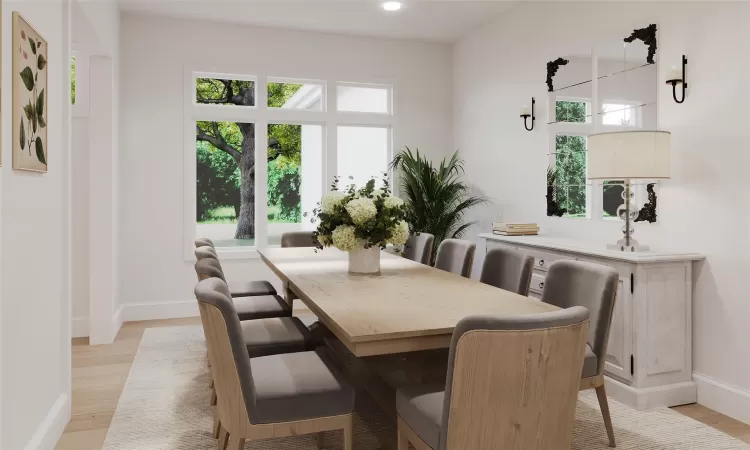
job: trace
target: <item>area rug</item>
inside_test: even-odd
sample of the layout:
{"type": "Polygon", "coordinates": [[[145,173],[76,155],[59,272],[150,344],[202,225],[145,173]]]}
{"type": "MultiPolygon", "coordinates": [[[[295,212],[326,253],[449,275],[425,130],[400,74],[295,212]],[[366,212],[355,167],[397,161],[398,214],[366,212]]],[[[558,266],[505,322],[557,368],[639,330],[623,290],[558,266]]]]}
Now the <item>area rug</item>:
{"type": "MultiPolygon", "coordinates": [[[[216,449],[216,442],[211,436],[213,420],[209,402],[208,373],[204,338],[200,326],[148,328],[144,335],[104,443],[103,450],[193,450],[216,449]]],[[[618,447],[622,450],[750,450],[750,446],[694,420],[665,408],[648,411],[637,411],[610,399],[610,406],[618,447]]],[[[354,446],[355,450],[378,450],[382,448],[395,448],[395,431],[394,420],[383,413],[365,393],[358,393],[356,404],[357,419],[355,423],[354,446]]],[[[603,450],[609,447],[595,394],[590,391],[580,393],[573,436],[573,450],[603,450]]],[[[246,443],[245,450],[312,450],[317,448],[317,438],[311,435],[251,442],[246,443]]],[[[325,449],[335,450],[342,449],[340,432],[327,432],[325,439],[325,449]]]]}

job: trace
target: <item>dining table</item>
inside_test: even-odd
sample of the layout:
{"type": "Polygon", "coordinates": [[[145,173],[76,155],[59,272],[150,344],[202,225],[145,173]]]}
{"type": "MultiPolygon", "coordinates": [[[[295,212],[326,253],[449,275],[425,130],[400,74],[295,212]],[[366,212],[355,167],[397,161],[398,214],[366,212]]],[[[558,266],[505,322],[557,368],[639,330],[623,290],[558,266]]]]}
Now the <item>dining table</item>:
{"type": "Polygon", "coordinates": [[[555,306],[486,284],[409,260],[399,255],[381,251],[380,273],[367,275],[348,273],[348,253],[333,248],[319,249],[312,247],[298,248],[266,248],[258,251],[262,260],[285,284],[285,297],[290,303],[298,297],[354,356],[363,357],[409,353],[449,347],[454,328],[462,318],[473,315],[513,315],[542,313],[558,310],[555,306]]]}

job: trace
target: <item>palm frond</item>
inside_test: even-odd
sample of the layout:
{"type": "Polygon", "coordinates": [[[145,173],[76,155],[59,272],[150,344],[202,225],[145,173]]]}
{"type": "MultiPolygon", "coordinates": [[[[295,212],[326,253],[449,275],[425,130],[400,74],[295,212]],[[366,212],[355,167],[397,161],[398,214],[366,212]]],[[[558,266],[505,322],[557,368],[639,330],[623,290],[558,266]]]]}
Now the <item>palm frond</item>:
{"type": "Polygon", "coordinates": [[[471,195],[471,188],[461,180],[464,173],[464,162],[456,151],[450,158],[445,158],[436,166],[417,150],[413,151],[407,147],[396,155],[390,165],[390,169],[399,172],[400,194],[407,206],[408,212],[407,218],[413,232],[426,232],[435,235],[433,258],[439,245],[444,239],[461,236],[474,222],[463,223],[463,219],[468,210],[487,201],[484,197],[471,195]]]}

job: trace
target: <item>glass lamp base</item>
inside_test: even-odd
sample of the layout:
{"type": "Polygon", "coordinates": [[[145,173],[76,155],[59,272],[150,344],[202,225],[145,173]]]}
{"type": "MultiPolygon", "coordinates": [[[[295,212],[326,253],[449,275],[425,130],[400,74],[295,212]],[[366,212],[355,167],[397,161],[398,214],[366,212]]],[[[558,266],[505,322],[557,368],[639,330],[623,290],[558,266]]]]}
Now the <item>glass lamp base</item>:
{"type": "Polygon", "coordinates": [[[622,239],[617,242],[617,244],[608,244],[608,250],[613,250],[625,252],[642,252],[649,251],[649,247],[645,245],[641,245],[635,240],[631,238],[629,246],[627,245],[625,239],[622,239]]]}

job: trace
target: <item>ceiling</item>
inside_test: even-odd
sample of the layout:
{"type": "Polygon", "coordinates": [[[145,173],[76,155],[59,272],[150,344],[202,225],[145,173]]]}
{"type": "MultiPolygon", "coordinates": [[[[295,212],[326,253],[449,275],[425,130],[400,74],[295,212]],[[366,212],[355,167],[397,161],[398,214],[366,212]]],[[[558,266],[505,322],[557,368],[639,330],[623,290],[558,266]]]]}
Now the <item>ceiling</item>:
{"type": "Polygon", "coordinates": [[[397,13],[387,13],[380,8],[378,0],[118,0],[122,11],[178,18],[198,19],[237,24],[273,27],[344,34],[443,42],[454,42],[478,27],[483,25],[516,3],[512,1],[436,0],[405,0],[405,7],[397,13]]]}

